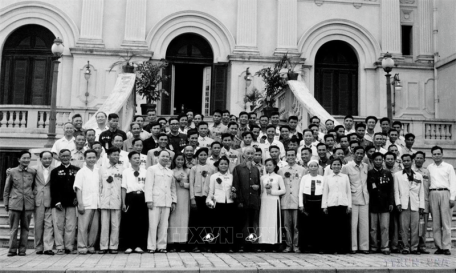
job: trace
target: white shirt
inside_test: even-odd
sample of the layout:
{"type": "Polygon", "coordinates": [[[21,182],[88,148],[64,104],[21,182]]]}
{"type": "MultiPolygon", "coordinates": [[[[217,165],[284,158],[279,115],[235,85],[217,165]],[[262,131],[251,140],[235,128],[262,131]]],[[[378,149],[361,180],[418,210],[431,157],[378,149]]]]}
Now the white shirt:
{"type": "Polygon", "coordinates": [[[106,127],[102,130],[97,126],[94,128],[93,128],[95,131],[95,135],[96,141],[99,141],[99,137],[101,133],[107,130],[109,130],[109,126],[107,125],[104,126],[106,127]]]}
{"type": "Polygon", "coordinates": [[[427,167],[430,175],[430,179],[431,183],[429,189],[446,188],[450,190],[450,199],[454,202],[456,195],[456,177],[454,169],[452,165],[445,162],[441,162],[441,164],[437,166],[434,162],[427,167]]]}
{"type": "Polygon", "coordinates": [[[322,208],[337,206],[346,206],[350,208],[352,204],[350,184],[348,176],[345,174],[334,174],[324,177],[323,187],[322,202],[322,208]]]}
{"type": "Polygon", "coordinates": [[[211,148],[211,144],[215,141],[213,139],[207,136],[205,137],[198,136],[198,139],[199,147],[207,147],[209,149],[211,148]]]}
{"type": "Polygon", "coordinates": [[[206,202],[213,199],[218,203],[233,203],[233,200],[231,198],[231,191],[233,179],[233,175],[228,172],[224,174],[218,173],[213,174],[210,179],[209,192],[207,197],[206,202]]]}
{"type": "Polygon", "coordinates": [[[71,158],[70,162],[71,164],[80,168],[82,168],[85,162],[84,154],[85,150],[84,148],[80,150],[74,149],[75,150],[71,150],[71,158]]]}
{"type": "Polygon", "coordinates": [[[85,209],[95,209],[99,208],[99,197],[100,187],[99,183],[100,181],[99,168],[95,167],[91,170],[85,166],[79,170],[76,175],[75,180],[73,187],[74,190],[78,189],[81,190],[82,196],[82,202],[85,209]]]}
{"type": "Polygon", "coordinates": [[[55,153],[58,155],[61,149],[67,149],[71,151],[76,149],[75,146],[75,138],[73,137],[69,140],[68,140],[64,137],[62,137],[62,138],[56,141],[53,146],[51,150],[51,152],[55,153]]]}
{"type": "Polygon", "coordinates": [[[135,177],[134,174],[135,170],[133,168],[129,167],[122,172],[122,183],[121,187],[126,189],[127,193],[140,191],[144,193],[144,188],[146,176],[146,170],[141,168],[140,167],[138,173],[139,173],[138,177],[135,177]]]}
{"type": "Polygon", "coordinates": [[[316,146],[315,146],[311,144],[308,146],[304,144],[299,147],[298,146],[297,157],[297,161],[298,161],[302,160],[301,155],[301,153],[302,149],[306,147],[311,149],[312,151],[311,160],[319,160],[319,158],[316,146]]]}
{"type": "Polygon", "coordinates": [[[312,180],[316,181],[315,182],[315,190],[314,194],[317,195],[322,195],[323,191],[323,189],[324,177],[320,175],[312,176],[310,174],[306,174],[308,175],[303,176],[300,183],[299,194],[299,207],[303,207],[304,206],[303,201],[303,194],[310,195],[311,195],[311,188],[312,180]]]}
{"type": "Polygon", "coordinates": [[[43,166],[43,173],[44,181],[47,182],[48,180],[50,169],[50,167],[47,167],[47,168],[43,166]]]}
{"type": "MultiPolygon", "coordinates": [[[[145,140],[150,137],[151,137],[151,133],[148,132],[142,129],[141,130],[140,135],[140,139],[144,141],[145,140]]],[[[133,134],[129,131],[125,134],[127,135],[127,139],[133,138],[133,134]]]]}
{"type": "Polygon", "coordinates": [[[271,143],[270,144],[268,140],[266,140],[265,143],[260,143],[258,147],[262,149],[263,161],[264,161],[269,158],[270,158],[269,149],[270,146],[278,146],[280,150],[280,156],[278,157],[283,158],[285,155],[285,149],[283,145],[279,140],[275,140],[271,143]]]}

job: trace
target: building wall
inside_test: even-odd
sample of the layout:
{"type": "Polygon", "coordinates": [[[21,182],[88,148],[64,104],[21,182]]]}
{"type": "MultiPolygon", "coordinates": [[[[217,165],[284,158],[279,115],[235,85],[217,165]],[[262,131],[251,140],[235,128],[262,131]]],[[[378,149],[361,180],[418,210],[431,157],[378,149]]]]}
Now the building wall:
{"type": "MultiPolygon", "coordinates": [[[[420,39],[425,39],[418,30],[421,23],[432,29],[432,21],[423,21],[419,15],[421,1],[393,1],[331,0],[196,0],[190,1],[172,0],[69,0],[27,1],[3,0],[0,9],[0,51],[9,34],[20,25],[36,23],[47,27],[57,36],[63,38],[65,47],[64,56],[61,61],[58,83],[58,106],[86,107],[85,91],[89,91],[87,107],[98,107],[109,94],[120,68],[109,73],[109,68],[130,46],[142,56],[134,60],[145,60],[153,54],[154,59],[163,58],[170,40],[184,32],[193,32],[204,36],[214,49],[214,62],[230,62],[228,90],[228,109],[235,113],[244,110],[243,97],[246,90],[244,78],[247,66],[252,74],[263,67],[271,65],[284,49],[302,59],[296,70],[303,71],[299,79],[305,81],[312,93],[314,86],[314,60],[319,47],[330,40],[343,40],[351,45],[359,58],[359,116],[371,115],[386,116],[386,92],[384,72],[377,62],[386,51],[397,50],[397,43],[381,40],[390,33],[397,36],[401,23],[414,24],[414,56],[405,59],[397,54],[399,66],[392,73],[399,73],[404,87],[397,95],[397,117],[435,117],[435,112],[440,113],[440,117],[454,118],[454,110],[448,101],[454,101],[454,93],[451,88],[454,84],[454,68],[441,71],[438,81],[440,104],[434,105],[434,74],[432,63],[416,63],[420,51],[420,39]],[[88,84],[83,77],[83,69],[89,60],[93,72],[88,84]],[[392,19],[384,14],[386,10],[395,15],[396,24],[391,25],[392,19]],[[135,31],[133,37],[127,37],[125,31],[128,26],[135,31]],[[145,7],[134,10],[130,11],[132,7],[145,7]],[[132,12],[133,16],[129,18],[127,12],[132,12]]],[[[456,54],[456,39],[454,34],[456,21],[454,14],[456,4],[452,1],[439,0],[438,4],[439,50],[442,59],[456,54]]],[[[248,89],[255,88],[261,90],[263,86],[261,79],[255,77],[248,89]]]]}

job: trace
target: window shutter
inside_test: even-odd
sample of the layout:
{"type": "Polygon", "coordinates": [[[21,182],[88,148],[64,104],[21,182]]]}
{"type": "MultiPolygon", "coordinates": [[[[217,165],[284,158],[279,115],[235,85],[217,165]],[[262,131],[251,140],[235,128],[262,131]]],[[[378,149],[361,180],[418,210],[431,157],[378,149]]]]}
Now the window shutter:
{"type": "Polygon", "coordinates": [[[211,97],[211,104],[210,113],[217,109],[223,110],[226,109],[227,84],[228,64],[226,63],[219,63],[217,64],[213,64],[212,75],[212,83],[211,90],[212,88],[211,97]]]}

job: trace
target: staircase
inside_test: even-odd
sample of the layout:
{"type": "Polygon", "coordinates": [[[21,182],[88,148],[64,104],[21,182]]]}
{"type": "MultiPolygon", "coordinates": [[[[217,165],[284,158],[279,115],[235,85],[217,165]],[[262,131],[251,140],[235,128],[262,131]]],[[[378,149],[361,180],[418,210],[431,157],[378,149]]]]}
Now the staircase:
{"type": "MultiPolygon", "coordinates": [[[[9,220],[8,215],[2,202],[1,201],[0,206],[0,247],[4,248],[8,248],[9,240],[9,220]]],[[[34,223],[33,216],[30,224],[29,233],[28,243],[27,248],[32,249],[34,248],[34,223]]],[[[20,232],[19,230],[18,234],[18,238],[19,238],[20,232]]]]}

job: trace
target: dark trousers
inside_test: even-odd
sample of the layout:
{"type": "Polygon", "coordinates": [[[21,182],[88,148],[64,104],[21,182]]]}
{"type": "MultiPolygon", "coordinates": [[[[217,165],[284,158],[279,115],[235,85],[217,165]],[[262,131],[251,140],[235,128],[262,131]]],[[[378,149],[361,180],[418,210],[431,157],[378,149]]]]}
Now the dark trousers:
{"type": "Polygon", "coordinates": [[[346,213],[347,207],[345,206],[337,206],[333,207],[328,207],[328,227],[330,230],[327,234],[328,241],[326,247],[327,251],[331,253],[337,252],[338,253],[347,253],[351,247],[351,236],[350,215],[346,213]]]}
{"type": "Polygon", "coordinates": [[[305,203],[305,209],[308,215],[302,214],[302,219],[300,231],[300,247],[310,251],[317,252],[323,251],[324,249],[326,234],[325,230],[327,226],[326,222],[327,220],[323,211],[321,207],[321,200],[319,201],[309,201],[305,203]]]}
{"type": "Polygon", "coordinates": [[[239,216],[238,214],[239,223],[238,227],[239,227],[237,234],[242,234],[243,236],[238,239],[238,243],[239,247],[243,247],[246,245],[258,244],[259,228],[259,209],[244,208],[239,210],[239,216]]]}
{"type": "Polygon", "coordinates": [[[212,233],[216,238],[213,243],[217,250],[222,250],[233,249],[235,237],[234,238],[235,221],[234,223],[235,203],[217,203],[214,210],[213,219],[214,226],[213,227],[212,233]]]}
{"type": "Polygon", "coordinates": [[[124,235],[121,237],[125,238],[124,243],[123,241],[124,248],[131,248],[134,250],[137,246],[144,250],[147,244],[148,228],[148,210],[147,205],[145,201],[144,193],[131,192],[127,193],[125,202],[128,209],[124,216],[121,220],[121,233],[124,235]]]}
{"type": "Polygon", "coordinates": [[[197,246],[207,243],[202,239],[211,231],[209,223],[213,223],[211,215],[213,214],[211,209],[206,206],[206,196],[195,196],[196,208],[190,211],[189,228],[190,236],[188,244],[197,246]]]}

